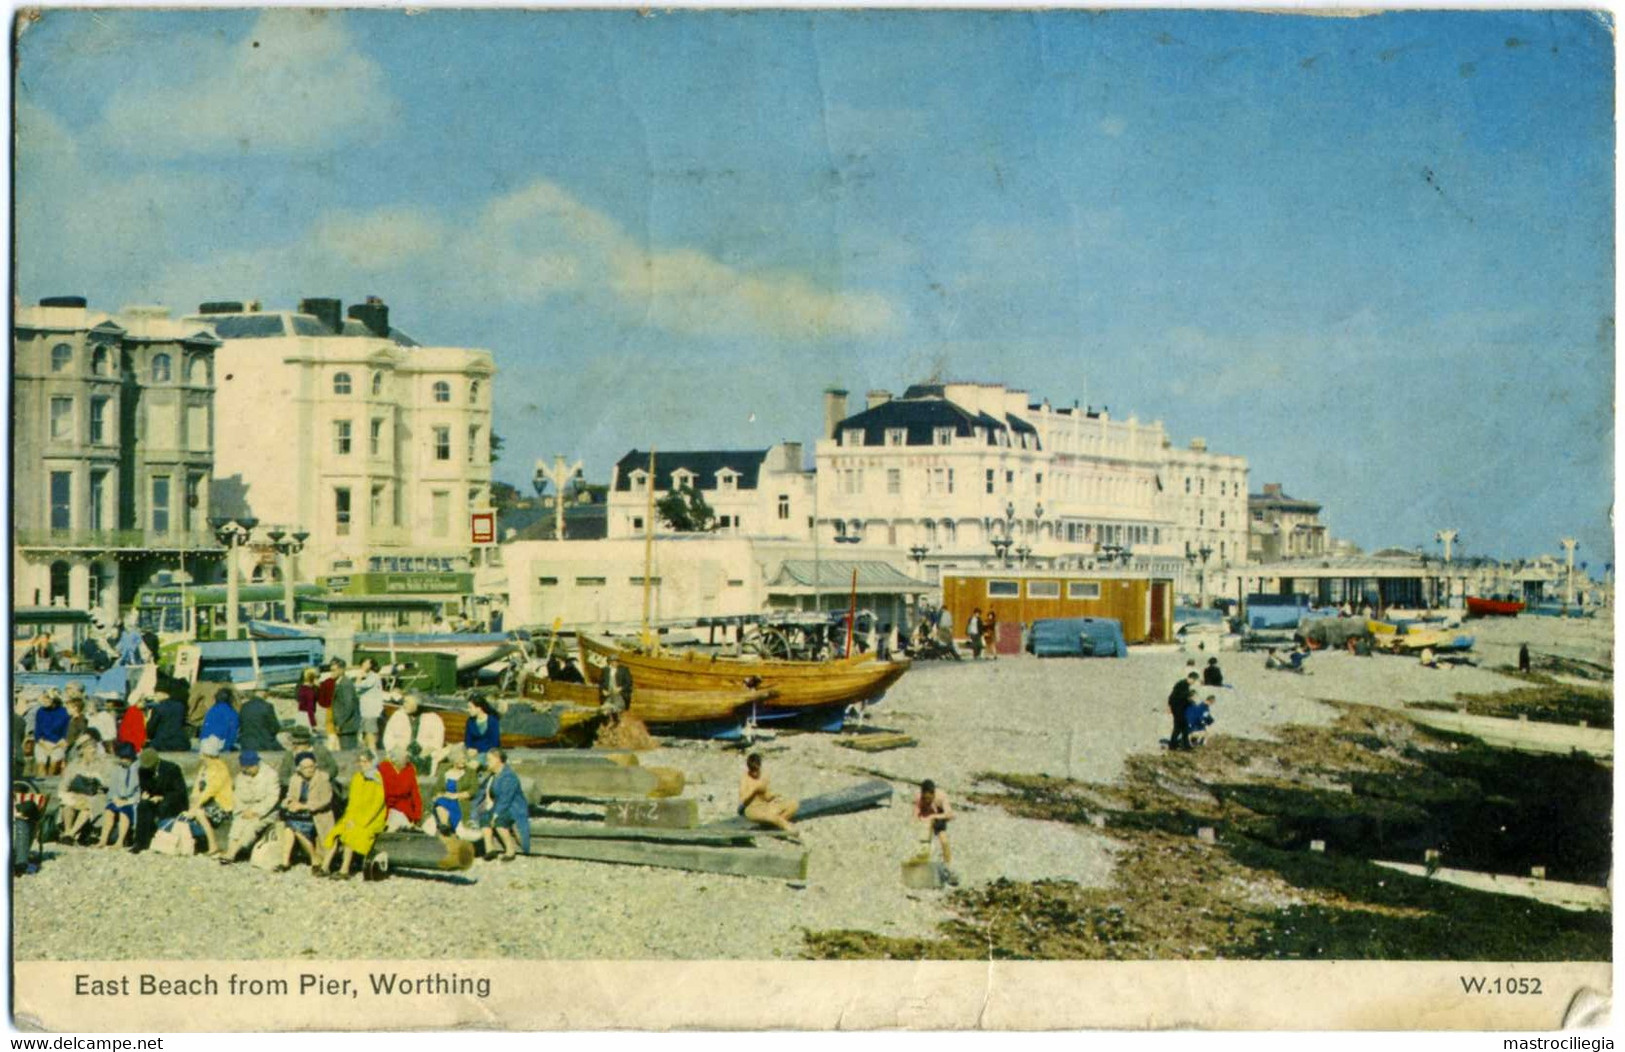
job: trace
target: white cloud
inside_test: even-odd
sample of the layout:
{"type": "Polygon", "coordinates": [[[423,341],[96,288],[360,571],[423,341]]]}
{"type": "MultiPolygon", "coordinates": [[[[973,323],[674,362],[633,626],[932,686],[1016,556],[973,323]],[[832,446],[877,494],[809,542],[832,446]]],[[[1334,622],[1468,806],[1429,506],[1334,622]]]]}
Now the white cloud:
{"type": "Polygon", "coordinates": [[[200,40],[188,53],[188,66],[162,78],[124,86],[108,98],[98,139],[128,154],[163,157],[229,152],[294,153],[321,150],[352,137],[371,135],[393,122],[396,110],[378,65],[354,50],[339,12],[274,8],[263,11],[246,37],[233,41],[200,40]]]}
{"type": "Polygon", "coordinates": [[[445,299],[500,298],[519,303],[537,303],[553,297],[569,297],[574,308],[593,307],[664,331],[699,336],[751,336],[798,341],[868,337],[895,331],[899,323],[897,308],[880,294],[827,289],[798,271],[743,269],[691,248],[650,249],[607,215],[584,204],[555,184],[541,181],[491,200],[466,224],[413,208],[327,213],[296,241],[173,266],[159,284],[160,296],[174,303],[223,296],[292,294],[291,281],[306,291],[366,287],[382,292],[413,287],[445,299]]]}

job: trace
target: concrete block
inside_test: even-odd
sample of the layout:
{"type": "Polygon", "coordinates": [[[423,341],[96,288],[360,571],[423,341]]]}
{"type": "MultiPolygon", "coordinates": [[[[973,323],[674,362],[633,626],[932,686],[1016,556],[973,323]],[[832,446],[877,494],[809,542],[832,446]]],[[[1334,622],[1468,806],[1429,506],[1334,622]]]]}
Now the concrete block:
{"type": "Polygon", "coordinates": [[[937,889],[943,887],[946,881],[942,865],[927,858],[914,858],[903,862],[901,869],[902,882],[905,887],[913,889],[937,889]]]}
{"type": "Polygon", "coordinates": [[[1211,827],[1200,827],[1197,832],[1198,839],[1204,843],[1211,844],[1216,844],[1216,831],[1211,827]]]}
{"type": "Polygon", "coordinates": [[[1326,845],[1324,840],[1313,840],[1309,843],[1311,852],[1324,853],[1326,849],[1326,845]]]}

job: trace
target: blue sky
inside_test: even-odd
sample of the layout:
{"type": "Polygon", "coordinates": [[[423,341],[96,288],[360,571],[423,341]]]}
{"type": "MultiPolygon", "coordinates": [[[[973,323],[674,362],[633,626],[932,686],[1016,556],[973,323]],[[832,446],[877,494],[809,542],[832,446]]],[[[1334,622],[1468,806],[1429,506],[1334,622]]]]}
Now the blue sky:
{"type": "Polygon", "coordinates": [[[1107,405],[1250,458],[1253,481],[1324,501],[1334,533],[1366,546],[1430,544],[1436,529],[1458,528],[1468,554],[1534,555],[1576,535],[1582,560],[1612,561],[1613,47],[1607,22],[1584,12],[1393,13],[1357,19],[1193,12],[530,12],[54,11],[22,34],[17,78],[17,284],[22,299],[77,292],[103,308],[148,301],[189,309],[209,298],[385,297],[399,326],[428,342],[487,347],[497,355],[496,429],[508,442],[497,476],[525,487],[534,458],[567,451],[598,480],[627,448],[749,447],[816,437],[823,387],[899,389],[928,375],[1004,381],[1056,402],[1107,405]]]}

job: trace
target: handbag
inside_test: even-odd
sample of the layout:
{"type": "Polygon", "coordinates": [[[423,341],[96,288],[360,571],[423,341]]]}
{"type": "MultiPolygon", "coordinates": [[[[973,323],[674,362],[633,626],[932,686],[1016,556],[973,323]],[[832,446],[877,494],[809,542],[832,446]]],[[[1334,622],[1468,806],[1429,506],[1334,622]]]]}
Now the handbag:
{"type": "Polygon", "coordinates": [[[67,788],[68,792],[84,796],[94,796],[105,792],[105,786],[93,776],[85,774],[77,774],[71,779],[67,788]]]}

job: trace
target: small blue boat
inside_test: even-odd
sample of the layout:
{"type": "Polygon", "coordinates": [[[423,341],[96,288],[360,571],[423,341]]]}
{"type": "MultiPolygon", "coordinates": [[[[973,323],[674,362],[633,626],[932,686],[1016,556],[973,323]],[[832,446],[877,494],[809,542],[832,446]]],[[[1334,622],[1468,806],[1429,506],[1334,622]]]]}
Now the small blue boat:
{"type": "Polygon", "coordinates": [[[192,644],[199,652],[198,679],[239,683],[256,683],[261,687],[298,683],[305,668],[322,665],[326,645],[318,638],[269,640],[251,639],[203,641],[192,644]]]}

